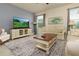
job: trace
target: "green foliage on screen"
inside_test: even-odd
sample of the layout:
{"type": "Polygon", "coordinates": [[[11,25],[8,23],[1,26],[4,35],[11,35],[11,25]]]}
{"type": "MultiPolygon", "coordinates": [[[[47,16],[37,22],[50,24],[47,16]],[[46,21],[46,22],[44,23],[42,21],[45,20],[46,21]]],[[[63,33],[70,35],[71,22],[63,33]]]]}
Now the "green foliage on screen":
{"type": "Polygon", "coordinates": [[[16,19],[13,19],[13,28],[29,28],[29,22],[22,22],[16,19]]]}

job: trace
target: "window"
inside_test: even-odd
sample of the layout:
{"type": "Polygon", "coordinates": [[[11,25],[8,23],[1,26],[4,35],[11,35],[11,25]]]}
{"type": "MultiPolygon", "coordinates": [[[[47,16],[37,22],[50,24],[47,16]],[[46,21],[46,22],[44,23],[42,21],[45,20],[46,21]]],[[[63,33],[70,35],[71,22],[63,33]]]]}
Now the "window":
{"type": "Polygon", "coordinates": [[[71,28],[79,28],[79,8],[74,8],[69,10],[70,18],[70,23],[69,24],[71,28]]]}
{"type": "Polygon", "coordinates": [[[45,14],[37,16],[37,23],[38,27],[44,27],[45,25],[45,14]]]}

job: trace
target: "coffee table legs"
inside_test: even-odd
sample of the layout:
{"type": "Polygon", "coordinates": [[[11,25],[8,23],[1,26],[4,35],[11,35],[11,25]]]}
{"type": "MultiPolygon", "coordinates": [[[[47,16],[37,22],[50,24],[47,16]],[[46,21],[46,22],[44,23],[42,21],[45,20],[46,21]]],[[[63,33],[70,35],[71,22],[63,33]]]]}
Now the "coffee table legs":
{"type": "Polygon", "coordinates": [[[49,45],[47,45],[46,48],[46,54],[48,55],[50,51],[49,50],[49,45]]]}

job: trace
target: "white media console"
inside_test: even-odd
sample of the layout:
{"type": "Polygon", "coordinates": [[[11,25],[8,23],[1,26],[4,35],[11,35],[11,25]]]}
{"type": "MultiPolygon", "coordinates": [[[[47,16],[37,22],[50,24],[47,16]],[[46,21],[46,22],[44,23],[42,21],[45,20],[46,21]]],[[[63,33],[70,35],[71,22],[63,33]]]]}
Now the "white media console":
{"type": "Polygon", "coordinates": [[[23,29],[12,29],[11,32],[11,39],[13,39],[25,36],[32,35],[33,35],[32,30],[32,29],[25,28],[23,29]]]}

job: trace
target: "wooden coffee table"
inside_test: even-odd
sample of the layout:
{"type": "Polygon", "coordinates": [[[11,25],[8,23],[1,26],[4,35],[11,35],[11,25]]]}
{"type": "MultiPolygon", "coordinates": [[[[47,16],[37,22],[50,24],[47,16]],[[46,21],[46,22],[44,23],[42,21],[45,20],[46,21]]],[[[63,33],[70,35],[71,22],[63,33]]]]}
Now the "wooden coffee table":
{"type": "Polygon", "coordinates": [[[50,40],[48,41],[43,40],[43,38],[39,36],[38,38],[38,35],[35,39],[35,40],[37,43],[36,47],[46,51],[46,54],[50,54],[49,53],[50,48],[54,45],[55,41],[56,43],[57,36],[56,36],[50,40]]]}

